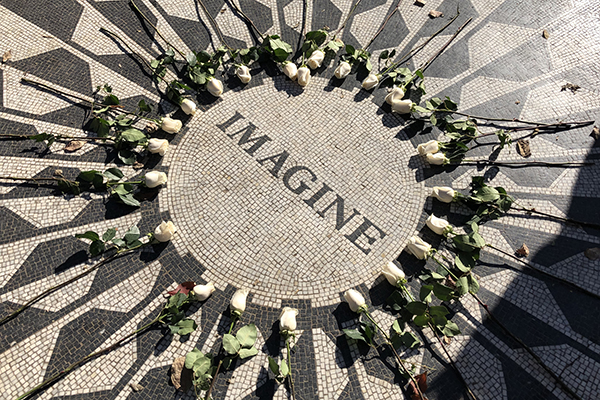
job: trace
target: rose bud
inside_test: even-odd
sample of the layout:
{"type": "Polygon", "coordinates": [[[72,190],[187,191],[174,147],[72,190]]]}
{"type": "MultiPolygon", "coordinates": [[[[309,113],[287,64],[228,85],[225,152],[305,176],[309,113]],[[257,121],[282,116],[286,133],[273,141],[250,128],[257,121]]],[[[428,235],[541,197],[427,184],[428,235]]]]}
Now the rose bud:
{"type": "Polygon", "coordinates": [[[231,299],[230,305],[231,311],[233,314],[239,317],[245,311],[246,307],[246,300],[249,293],[249,289],[238,289],[234,294],[231,299]]]}
{"type": "Polygon", "coordinates": [[[223,83],[219,80],[213,77],[209,78],[208,82],[206,84],[207,89],[212,95],[216,97],[220,97],[222,95],[223,91],[223,83]]]}
{"type": "Polygon", "coordinates": [[[196,105],[192,100],[188,99],[184,99],[181,103],[180,106],[182,110],[185,114],[191,115],[195,115],[196,111],[196,105]]]}
{"type": "Polygon", "coordinates": [[[197,301],[203,301],[207,299],[215,290],[214,283],[210,282],[205,285],[197,285],[193,288],[193,292],[195,297],[197,301]]]}
{"type": "Polygon", "coordinates": [[[379,77],[371,72],[365,79],[362,83],[362,87],[366,90],[370,90],[374,88],[379,82],[379,77]]]}
{"type": "Polygon", "coordinates": [[[409,242],[406,247],[407,251],[415,256],[419,259],[424,260],[429,256],[431,249],[431,245],[425,242],[417,236],[412,236],[409,240],[409,242]]]}
{"type": "Polygon", "coordinates": [[[353,289],[349,289],[344,293],[344,297],[345,301],[349,304],[350,309],[354,312],[360,313],[367,310],[366,302],[364,298],[361,293],[353,289]]]}
{"type": "Polygon", "coordinates": [[[159,139],[153,138],[148,141],[147,149],[150,153],[154,153],[154,154],[158,153],[159,155],[164,156],[164,155],[168,149],[169,145],[169,144],[168,140],[164,139],[159,139]]]}
{"type": "Polygon", "coordinates": [[[300,67],[297,72],[299,86],[306,87],[310,81],[311,77],[309,68],[305,67],[300,67]]]}
{"type": "Polygon", "coordinates": [[[427,226],[434,232],[439,235],[445,235],[451,231],[451,227],[447,220],[437,217],[431,214],[426,221],[427,226]]]}
{"type": "Polygon", "coordinates": [[[299,311],[297,309],[288,307],[284,307],[280,315],[280,332],[285,333],[293,333],[296,329],[297,325],[296,321],[296,317],[299,311]]]}
{"type": "Polygon", "coordinates": [[[417,150],[418,154],[423,156],[427,154],[431,154],[436,153],[439,151],[439,145],[438,141],[434,140],[433,140],[428,141],[428,142],[420,144],[417,146],[417,150]]]}
{"type": "Polygon", "coordinates": [[[176,232],[176,228],[172,221],[164,222],[164,221],[154,230],[154,238],[160,242],[167,242],[171,240],[176,232]]]}
{"type": "Polygon", "coordinates": [[[401,114],[407,114],[411,112],[413,104],[411,100],[407,99],[406,100],[402,100],[394,101],[392,104],[392,112],[398,113],[401,114]]]}
{"type": "Polygon", "coordinates": [[[249,68],[245,65],[240,65],[236,70],[236,74],[242,83],[246,84],[250,82],[251,78],[251,76],[249,68]]]}
{"type": "Polygon", "coordinates": [[[427,162],[432,165],[442,165],[447,164],[449,160],[447,159],[443,153],[437,153],[433,154],[427,154],[426,157],[427,162]]]}
{"type": "Polygon", "coordinates": [[[400,286],[400,284],[405,282],[405,274],[402,269],[401,269],[394,263],[391,261],[384,266],[382,272],[385,277],[391,285],[396,286],[400,286]]]}
{"type": "Polygon", "coordinates": [[[335,77],[339,79],[343,79],[347,77],[351,71],[351,66],[348,62],[344,61],[342,61],[338,66],[335,71],[334,73],[335,77]]]}
{"type": "Polygon", "coordinates": [[[386,103],[392,105],[394,101],[398,101],[403,99],[405,93],[403,88],[401,87],[394,87],[385,98],[386,103]]]}
{"type": "Polygon", "coordinates": [[[182,127],[182,123],[180,120],[168,118],[169,117],[164,117],[161,121],[161,129],[166,132],[171,134],[175,134],[179,132],[180,131],[182,127]]]}
{"type": "Polygon", "coordinates": [[[432,192],[432,196],[445,203],[449,203],[453,201],[456,197],[457,193],[451,188],[449,187],[433,187],[432,192]]]}
{"type": "Polygon", "coordinates": [[[320,67],[325,57],[325,54],[320,50],[315,50],[311,55],[307,61],[308,66],[312,69],[315,69],[320,67]]]}
{"type": "Polygon", "coordinates": [[[144,178],[145,180],[145,185],[149,188],[154,188],[163,184],[167,182],[167,177],[166,173],[158,171],[151,171],[147,173],[146,174],[144,178]]]}
{"type": "Polygon", "coordinates": [[[286,62],[283,67],[283,71],[285,75],[289,77],[292,80],[296,80],[298,75],[298,70],[297,65],[291,62],[286,62]]]}

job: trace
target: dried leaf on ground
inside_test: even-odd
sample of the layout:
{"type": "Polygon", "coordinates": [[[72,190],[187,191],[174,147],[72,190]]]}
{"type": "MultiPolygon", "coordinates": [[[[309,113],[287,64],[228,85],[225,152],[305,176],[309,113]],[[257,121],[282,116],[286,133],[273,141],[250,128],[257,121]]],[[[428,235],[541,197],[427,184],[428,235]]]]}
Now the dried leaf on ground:
{"type": "Polygon", "coordinates": [[[590,136],[591,136],[596,140],[600,139],[600,129],[596,126],[594,126],[594,127],[590,136]]]}
{"type": "Polygon", "coordinates": [[[64,150],[67,151],[72,152],[77,150],[83,147],[85,143],[84,141],[76,140],[70,142],[65,146],[64,150]]]}
{"type": "Polygon", "coordinates": [[[191,281],[187,281],[182,283],[178,285],[176,289],[167,292],[168,294],[173,295],[180,293],[187,295],[196,285],[195,282],[191,281]]]}
{"type": "Polygon", "coordinates": [[[11,50],[9,50],[4,53],[2,58],[2,62],[5,63],[12,58],[12,54],[11,50]]]}
{"type": "Polygon", "coordinates": [[[525,244],[523,244],[517,251],[516,249],[516,254],[521,257],[528,257],[530,253],[528,246],[525,244]]]}
{"type": "Polygon", "coordinates": [[[416,0],[414,4],[415,5],[421,7],[423,7],[425,5],[425,1],[423,0],[416,0]]]}
{"type": "Polygon", "coordinates": [[[525,158],[531,156],[531,152],[529,142],[529,140],[521,139],[520,138],[517,142],[517,148],[518,152],[521,156],[525,158]]]}
{"type": "Polygon", "coordinates": [[[144,168],[144,164],[139,162],[135,162],[132,166],[133,169],[140,169],[144,168]]]}
{"type": "Polygon", "coordinates": [[[142,390],[143,390],[143,386],[139,385],[141,384],[131,383],[130,386],[134,392],[138,392],[142,390]]]}
{"type": "Polygon", "coordinates": [[[572,93],[574,93],[581,88],[579,85],[568,83],[564,84],[566,85],[561,86],[561,91],[571,90],[572,93]]]}
{"type": "Polygon", "coordinates": [[[432,9],[429,13],[429,15],[431,18],[435,18],[442,17],[443,15],[443,13],[439,11],[433,10],[432,9]]]}
{"type": "Polygon", "coordinates": [[[548,39],[550,35],[549,36],[549,32],[545,29],[544,28],[542,35],[545,39],[548,39]]]}
{"type": "Polygon", "coordinates": [[[189,369],[185,368],[185,356],[175,359],[171,367],[171,381],[176,389],[181,391],[185,393],[192,387],[192,383],[193,371],[189,369]]]}
{"type": "Polygon", "coordinates": [[[599,247],[595,247],[593,248],[589,248],[584,251],[584,255],[589,259],[593,261],[600,259],[600,249],[599,247]]]}
{"type": "MultiPolygon", "coordinates": [[[[427,371],[419,375],[413,377],[416,382],[422,394],[426,392],[428,387],[427,382],[427,371]]],[[[421,400],[421,395],[420,397],[419,392],[416,387],[412,380],[408,383],[412,393],[411,396],[412,400],[421,400]]],[[[422,397],[426,400],[428,399],[425,396],[422,397]]]]}

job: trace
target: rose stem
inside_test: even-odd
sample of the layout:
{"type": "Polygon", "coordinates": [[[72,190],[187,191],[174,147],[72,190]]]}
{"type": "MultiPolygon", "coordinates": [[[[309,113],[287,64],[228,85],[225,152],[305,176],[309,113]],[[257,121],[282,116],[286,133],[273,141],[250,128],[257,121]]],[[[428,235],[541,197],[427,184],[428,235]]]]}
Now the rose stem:
{"type": "Polygon", "coordinates": [[[401,367],[408,376],[416,389],[421,400],[425,400],[425,399],[418,384],[411,373],[406,367],[402,358],[401,358],[392,344],[390,338],[384,330],[382,330],[378,323],[373,319],[368,310],[365,310],[364,313],[371,322],[377,327],[379,332],[383,335],[386,341],[386,344],[388,344],[401,367]]]}
{"type": "Polygon", "coordinates": [[[207,16],[210,21],[211,24],[219,37],[219,39],[224,46],[227,47],[228,51],[230,52],[234,49],[228,45],[224,39],[223,35],[217,23],[214,19],[210,14],[203,1],[201,0],[197,0],[197,1],[201,6],[202,7],[204,12],[207,16]]]}
{"type": "MultiPolygon", "coordinates": [[[[432,331],[436,337],[439,343],[443,349],[450,362],[451,365],[457,374],[464,385],[467,392],[472,399],[477,400],[476,396],[474,394],[471,390],[462,374],[454,362],[451,356],[442,340],[439,336],[433,325],[429,321],[428,323],[429,327],[432,331]]],[[[415,299],[410,292],[407,287],[402,284],[400,287],[414,302],[415,299]]]]}
{"type": "MultiPolygon", "coordinates": [[[[512,132],[528,130],[543,129],[553,127],[560,127],[566,125],[589,125],[595,122],[594,120],[589,120],[587,121],[583,121],[563,122],[555,123],[541,124],[541,123],[534,127],[522,127],[511,129],[507,132],[512,132]]],[[[496,132],[492,132],[490,133],[482,134],[475,137],[474,139],[478,139],[478,138],[496,135],[496,132]]],[[[521,121],[515,120],[514,122],[523,122],[521,121]]],[[[486,118],[476,117],[482,119],[486,118]]]]}
{"type": "Polygon", "coordinates": [[[186,60],[186,58],[184,54],[177,48],[170,43],[162,34],[158,29],[142,12],[137,6],[134,2],[133,0],[130,0],[130,4],[134,7],[135,11],[140,14],[145,21],[151,26],[167,45],[174,49],[179,53],[184,60],[186,60]]]}
{"type": "Polygon", "coordinates": [[[442,54],[445,50],[467,25],[472,21],[472,18],[470,18],[461,26],[460,26],[450,39],[426,62],[420,69],[424,72],[431,64],[434,60],[442,54]]]}
{"type": "Polygon", "coordinates": [[[230,0],[228,1],[235,10],[245,19],[247,23],[251,25],[261,38],[263,41],[265,37],[263,33],[261,32],[250,18],[235,4],[235,0],[230,0]]]}
{"type": "Polygon", "coordinates": [[[22,400],[35,394],[57,381],[85,363],[94,359],[119,347],[122,343],[128,339],[149,328],[156,323],[161,321],[164,316],[161,311],[157,317],[149,323],[138,329],[130,333],[113,344],[88,355],[77,361],[66,368],[66,369],[59,372],[20,396],[15,400],[22,400]]]}
{"type": "Polygon", "coordinates": [[[582,162],[545,162],[529,161],[503,162],[499,162],[488,160],[480,160],[464,159],[463,162],[457,163],[449,163],[452,165],[477,165],[481,164],[496,165],[514,166],[514,168],[524,167],[528,165],[531,166],[545,166],[549,167],[572,166],[588,166],[595,165],[595,163],[590,161],[582,162]]]}
{"type": "Polygon", "coordinates": [[[287,353],[287,360],[289,372],[289,377],[290,387],[292,398],[292,400],[295,400],[295,395],[294,384],[292,374],[291,355],[291,351],[289,342],[291,338],[291,336],[290,336],[285,339],[286,343],[287,353]]]}
{"type": "Polygon", "coordinates": [[[398,11],[400,4],[403,0],[399,0],[395,7],[394,8],[388,15],[385,20],[383,24],[380,28],[372,38],[364,49],[366,51],[371,45],[374,41],[381,33],[393,15],[398,11]]]}
{"type": "Polygon", "coordinates": [[[339,33],[343,30],[352,14],[354,13],[357,7],[361,2],[363,0],[357,0],[357,1],[349,12],[345,19],[343,23],[337,30],[334,34],[333,38],[335,39],[339,33]]]}
{"type": "Polygon", "coordinates": [[[536,267],[514,255],[507,252],[491,244],[487,243],[486,242],[486,246],[499,252],[521,263],[529,268],[534,270],[544,275],[560,282],[590,296],[600,299],[600,295],[589,291],[579,286],[574,283],[563,278],[558,277],[547,272],[541,269],[536,267]]]}
{"type": "Polygon", "coordinates": [[[526,208],[521,206],[522,208],[511,207],[512,210],[521,211],[528,213],[532,213],[563,221],[564,222],[570,223],[582,226],[585,226],[597,229],[600,229],[600,225],[598,224],[580,221],[569,218],[564,218],[559,216],[538,211],[532,208],[526,208]]]}
{"type": "Polygon", "coordinates": [[[0,325],[2,325],[15,317],[33,304],[52,293],[72,283],[89,274],[105,264],[131,251],[149,244],[150,242],[127,249],[121,249],[111,256],[99,262],[82,273],[66,281],[52,287],[27,301],[24,305],[9,315],[1,319],[0,320],[0,325]]]}
{"type": "MultiPolygon", "coordinates": [[[[209,400],[210,399],[210,395],[216,382],[218,374],[223,363],[223,359],[222,356],[219,362],[210,386],[206,393],[204,397],[205,400],[209,400]]],[[[233,313],[232,314],[232,319],[228,333],[230,335],[232,331],[238,318],[237,314],[233,313]]],[[[222,352],[223,346],[221,346],[221,348],[219,352],[220,353],[222,352]]]]}
{"type": "MultiPolygon", "coordinates": [[[[114,138],[108,137],[96,137],[92,138],[88,137],[76,137],[72,136],[56,135],[55,138],[60,141],[64,140],[73,141],[71,140],[90,141],[100,141],[115,140],[114,138]]],[[[31,135],[9,134],[0,134],[0,137],[14,138],[21,139],[31,139],[32,137],[38,135],[31,135]]]]}
{"type": "MultiPolygon", "coordinates": [[[[476,294],[469,292],[469,293],[485,310],[490,319],[494,322],[509,336],[523,347],[545,371],[549,373],[560,386],[566,392],[577,400],[583,400],[567,386],[560,377],[555,374],[543,361],[540,357],[535,354],[532,349],[519,338],[506,328],[491,312],[488,307],[476,294]]],[[[456,280],[458,280],[457,276],[454,274],[434,256],[431,257],[456,280]]]]}

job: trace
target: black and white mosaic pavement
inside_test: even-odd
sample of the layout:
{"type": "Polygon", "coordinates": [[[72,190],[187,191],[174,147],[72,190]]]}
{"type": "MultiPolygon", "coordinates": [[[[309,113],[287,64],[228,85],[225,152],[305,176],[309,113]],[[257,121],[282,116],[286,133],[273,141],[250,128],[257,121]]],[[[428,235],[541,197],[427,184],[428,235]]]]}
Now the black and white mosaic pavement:
{"type": "MultiPolygon", "coordinates": [[[[343,291],[355,287],[364,293],[376,319],[388,327],[395,318],[384,305],[393,288],[378,275],[383,264],[396,259],[410,275],[425,265],[401,250],[415,233],[435,245],[440,241],[423,225],[432,212],[458,226],[466,219],[461,209],[429,199],[430,187],[442,185],[467,193],[472,176],[481,175],[515,196],[520,204],[553,214],[600,224],[600,166],[580,168],[429,167],[416,154],[416,145],[441,136],[436,130],[419,131],[384,106],[385,88],[366,93],[353,74],[341,84],[332,77],[337,60],[327,59],[304,91],[271,66],[253,66],[253,81],[243,88],[230,70],[223,73],[226,91],[219,100],[201,92],[197,98],[202,110],[190,119],[164,101],[142,64],[99,30],[101,26],[117,33],[149,61],[164,52],[164,42],[121,0],[0,0],[0,54],[10,50],[13,58],[0,65],[0,133],[34,134],[44,132],[87,137],[88,110],[66,98],[19,83],[24,75],[87,98],[97,86],[108,82],[127,105],[145,99],[185,122],[182,132],[172,138],[168,154],[144,159],[145,168],[167,172],[169,183],[137,210],[116,205],[99,195],[65,196],[50,188],[0,181],[0,315],[6,315],[35,294],[79,274],[95,262],[87,258],[87,243],[73,235],[115,227],[122,232],[135,223],[147,233],[163,220],[173,220],[179,231],[173,242],[121,258],[58,291],[0,327],[0,399],[13,399],[83,356],[112,343],[153,318],[164,302],[164,291],[183,281],[214,282],[218,290],[200,307],[191,310],[200,328],[188,337],[175,337],[157,329],[82,367],[36,397],[43,399],[142,399],[195,398],[176,391],[169,381],[169,365],[195,347],[207,352],[216,349],[229,320],[226,308],[235,289],[245,287],[252,290],[243,320],[257,325],[259,354],[220,377],[213,395],[215,399],[287,399],[287,387],[276,385],[267,372],[267,356],[282,357],[277,321],[282,306],[299,308],[294,373],[297,399],[409,399],[387,350],[366,348],[344,338],[342,329],[355,326],[358,319],[341,300],[343,291]],[[248,132],[262,141],[240,140],[248,132]]],[[[600,3],[593,0],[427,0],[422,7],[405,0],[372,47],[375,54],[394,47],[400,55],[426,40],[460,10],[458,21],[410,60],[410,67],[424,63],[468,17],[474,19],[426,72],[427,96],[450,96],[469,114],[544,121],[600,119],[600,3]],[[567,82],[581,86],[576,92],[560,90],[567,82]],[[433,20],[427,14],[436,9],[445,15],[433,20]]],[[[480,277],[480,295],[492,312],[583,399],[600,399],[600,302],[489,249],[474,272],[480,277]]],[[[466,298],[450,306],[463,333],[447,345],[457,365],[478,399],[566,399],[570,398],[524,349],[488,319],[474,299],[466,298]]],[[[529,263],[600,295],[600,261],[586,258],[583,251],[600,244],[600,231],[521,214],[511,214],[481,228],[486,240],[511,254],[525,242],[530,250],[529,263]]],[[[118,166],[131,178],[141,171],[119,165],[110,147],[87,144],[75,152],[64,152],[62,142],[48,148],[32,141],[0,141],[0,175],[35,177],[52,175],[57,168],[70,178],[80,171],[118,166]]],[[[229,7],[235,1],[262,31],[297,45],[303,21],[303,0],[207,0],[206,5],[230,44],[239,47],[256,43],[248,28],[229,7]]],[[[172,43],[185,51],[218,48],[218,37],[196,0],[136,0],[139,7],[172,43]]],[[[598,161],[600,148],[589,127],[531,137],[532,161],[598,161]]],[[[430,368],[428,398],[442,400],[467,399],[464,387],[431,334],[417,332],[425,345],[401,356],[430,368]]],[[[343,41],[361,48],[369,41],[397,0],[363,0],[341,34],[343,41]]],[[[307,30],[339,27],[354,3],[348,0],[308,0],[307,30]]],[[[514,148],[498,153],[497,161],[523,160],[514,148]]],[[[492,146],[482,146],[472,158],[488,156],[492,146]]]]}

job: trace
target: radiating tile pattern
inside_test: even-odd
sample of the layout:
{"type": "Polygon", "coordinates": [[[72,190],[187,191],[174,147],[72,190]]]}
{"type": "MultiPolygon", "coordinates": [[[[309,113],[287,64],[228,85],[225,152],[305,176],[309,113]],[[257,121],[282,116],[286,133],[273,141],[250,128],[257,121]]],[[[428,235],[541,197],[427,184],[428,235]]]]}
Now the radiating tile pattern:
{"type": "MultiPolygon", "coordinates": [[[[277,321],[282,306],[300,309],[293,361],[296,399],[410,399],[391,352],[384,345],[374,349],[345,337],[342,330],[358,327],[358,317],[342,301],[342,292],[353,287],[364,293],[375,320],[387,329],[397,317],[385,305],[394,288],[378,275],[382,264],[395,259],[411,277],[408,289],[417,295],[419,270],[436,266],[419,262],[402,250],[410,236],[417,234],[437,247],[445,244],[424,226],[429,213],[461,226],[469,213],[461,206],[443,204],[428,197],[431,187],[444,185],[467,194],[472,176],[484,176],[491,185],[504,187],[523,206],[566,218],[600,224],[600,169],[596,164],[582,168],[430,167],[414,152],[417,144],[444,137],[437,129],[416,133],[383,102],[387,90],[361,91],[356,74],[339,83],[332,75],[338,59],[327,59],[304,91],[271,66],[252,65],[253,82],[243,87],[231,71],[218,71],[226,85],[223,97],[217,100],[204,92],[191,92],[201,107],[190,119],[160,96],[165,84],[155,85],[141,62],[98,29],[114,31],[147,61],[160,55],[168,45],[124,0],[0,0],[0,54],[11,51],[12,57],[0,65],[0,134],[36,134],[44,132],[77,137],[94,136],[87,128],[89,106],[20,82],[25,76],[89,100],[96,86],[109,83],[128,108],[142,99],[158,106],[156,113],[183,119],[184,127],[164,157],[146,156],[142,170],[116,164],[113,149],[89,142],[75,152],[64,151],[64,141],[47,148],[41,143],[0,139],[0,176],[47,177],[60,170],[69,178],[81,171],[119,166],[130,180],[153,168],[167,173],[170,181],[137,210],[119,206],[102,194],[64,196],[52,188],[0,180],[0,316],[8,315],[38,293],[86,271],[100,259],[87,257],[88,240],[73,238],[76,233],[117,228],[119,234],[136,224],[144,235],[163,220],[174,220],[179,230],[172,243],[150,246],[115,260],[45,298],[0,327],[0,399],[12,399],[86,355],[111,344],[152,320],[166,301],[166,291],[183,281],[214,282],[218,290],[204,303],[194,305],[189,312],[200,328],[185,338],[154,328],[78,369],[39,395],[40,399],[102,399],[195,398],[174,390],[168,375],[170,363],[195,347],[215,354],[231,322],[227,308],[232,293],[242,286],[252,290],[242,322],[256,324],[258,355],[220,373],[212,397],[231,399],[289,399],[289,386],[276,384],[268,368],[268,356],[280,360],[287,355],[277,321]]],[[[473,19],[425,72],[428,96],[450,96],[467,113],[547,122],[600,118],[600,3],[592,0],[464,0],[456,22],[408,61],[409,68],[423,65],[469,17],[473,19]],[[567,82],[581,87],[576,91],[560,90],[567,82]]],[[[503,253],[487,247],[475,272],[481,283],[480,297],[492,313],[527,345],[584,400],[600,398],[600,305],[597,299],[527,267],[503,253]]],[[[442,346],[430,331],[409,327],[424,343],[416,350],[399,349],[402,357],[428,375],[429,399],[468,399],[464,387],[449,363],[447,351],[478,399],[568,399],[567,395],[522,347],[499,328],[472,297],[446,304],[463,333],[442,346]]],[[[400,56],[423,43],[456,14],[456,1],[428,0],[422,8],[410,1],[380,0],[361,2],[346,22],[353,0],[307,0],[293,0],[233,0],[254,22],[262,34],[277,34],[296,47],[303,29],[337,28],[347,22],[339,37],[356,48],[367,45],[396,5],[398,10],[369,48],[375,60],[383,49],[395,49],[400,56]],[[433,20],[428,11],[440,10],[445,16],[433,20]]],[[[600,246],[600,230],[515,211],[480,228],[486,241],[510,255],[525,242],[531,251],[526,261],[537,269],[600,294],[600,261],[585,257],[584,250],[600,246]]],[[[137,5],[170,43],[183,50],[214,50],[224,43],[198,1],[136,0],[137,5]]],[[[532,161],[598,161],[600,148],[589,127],[529,136],[532,161]]],[[[224,42],[234,47],[255,45],[257,37],[230,6],[231,1],[205,0],[206,9],[222,30],[224,42]]],[[[496,154],[496,161],[523,161],[513,146],[496,154]]],[[[487,143],[472,150],[472,158],[485,159],[496,146],[487,143]]],[[[514,132],[515,140],[531,132],[514,132]]]]}

